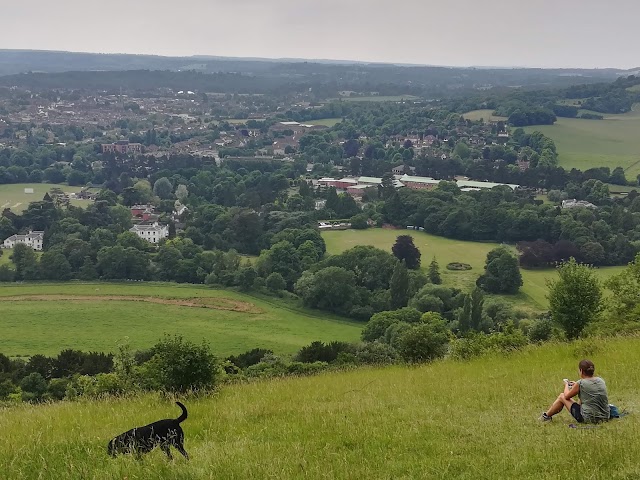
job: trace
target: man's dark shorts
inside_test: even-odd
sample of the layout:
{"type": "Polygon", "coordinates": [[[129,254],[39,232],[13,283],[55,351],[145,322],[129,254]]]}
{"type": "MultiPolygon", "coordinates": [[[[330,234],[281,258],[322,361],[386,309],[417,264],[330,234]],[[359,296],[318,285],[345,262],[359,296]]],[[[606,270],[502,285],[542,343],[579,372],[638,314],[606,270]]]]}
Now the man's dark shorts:
{"type": "Polygon", "coordinates": [[[584,418],[581,412],[581,405],[577,403],[573,403],[571,406],[570,412],[574,419],[579,423],[584,423],[584,418]]]}

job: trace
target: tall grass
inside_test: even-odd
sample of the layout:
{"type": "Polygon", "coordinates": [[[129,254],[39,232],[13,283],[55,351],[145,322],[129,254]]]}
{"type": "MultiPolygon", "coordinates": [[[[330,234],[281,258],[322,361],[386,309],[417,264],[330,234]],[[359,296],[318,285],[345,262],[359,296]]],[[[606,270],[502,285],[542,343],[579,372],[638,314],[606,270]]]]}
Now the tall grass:
{"type": "Polygon", "coordinates": [[[559,478],[578,474],[583,478],[640,478],[638,420],[635,414],[594,429],[570,429],[571,418],[564,411],[550,424],[541,424],[536,419],[562,388],[562,378],[576,376],[577,362],[585,356],[592,358],[609,387],[611,402],[637,412],[640,352],[638,339],[615,340],[533,347],[512,356],[492,356],[464,363],[447,360],[424,366],[369,369],[224,387],[218,394],[204,398],[184,398],[190,416],[183,424],[186,436],[185,446],[192,458],[190,462],[178,457],[171,463],[158,450],[138,461],[130,457],[108,458],[105,452],[108,439],[131,427],[180,414],[172,400],[153,395],[109,400],[70,402],[41,406],[21,405],[0,410],[0,473],[7,479],[55,478],[60,479],[246,479],[250,478],[377,479],[458,478],[472,479],[521,478],[559,478]]]}

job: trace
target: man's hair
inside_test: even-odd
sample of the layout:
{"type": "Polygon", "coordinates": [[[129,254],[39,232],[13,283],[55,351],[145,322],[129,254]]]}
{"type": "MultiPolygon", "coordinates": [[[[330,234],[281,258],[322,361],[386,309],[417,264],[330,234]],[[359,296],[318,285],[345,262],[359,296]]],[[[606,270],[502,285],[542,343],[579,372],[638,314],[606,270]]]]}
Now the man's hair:
{"type": "Polygon", "coordinates": [[[588,376],[593,376],[595,371],[595,367],[592,361],[585,359],[579,362],[579,370],[588,376]]]}

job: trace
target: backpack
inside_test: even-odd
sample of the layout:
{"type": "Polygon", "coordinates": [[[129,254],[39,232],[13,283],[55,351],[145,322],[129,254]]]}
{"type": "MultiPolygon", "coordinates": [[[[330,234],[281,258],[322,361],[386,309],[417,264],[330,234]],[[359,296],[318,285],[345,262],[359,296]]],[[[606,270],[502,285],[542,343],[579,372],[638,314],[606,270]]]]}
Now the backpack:
{"type": "Polygon", "coordinates": [[[616,418],[620,418],[620,413],[618,407],[612,404],[609,404],[610,418],[612,419],[616,418]]]}

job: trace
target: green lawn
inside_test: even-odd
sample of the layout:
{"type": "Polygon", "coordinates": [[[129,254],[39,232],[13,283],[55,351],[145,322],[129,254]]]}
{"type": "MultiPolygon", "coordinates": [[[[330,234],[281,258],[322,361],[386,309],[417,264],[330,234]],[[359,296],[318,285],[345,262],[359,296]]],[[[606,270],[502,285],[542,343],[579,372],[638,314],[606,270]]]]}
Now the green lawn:
{"type": "MultiPolygon", "coordinates": [[[[7,264],[11,262],[9,258],[10,257],[12,253],[12,249],[0,249],[0,265],[7,264]]],[[[0,241],[4,240],[5,239],[0,239],[0,241]]]]}
{"type": "Polygon", "coordinates": [[[465,113],[463,116],[466,119],[474,121],[483,120],[486,122],[489,121],[506,121],[508,117],[497,116],[493,115],[493,109],[484,109],[480,110],[477,110],[465,113]]]}
{"type": "Polygon", "coordinates": [[[632,112],[622,115],[607,115],[603,121],[591,120],[559,118],[555,125],[526,127],[527,132],[539,131],[553,139],[556,144],[559,155],[559,164],[566,169],[577,168],[583,170],[596,167],[607,166],[613,170],[617,165],[627,169],[626,174],[628,180],[635,180],[636,175],[640,174],[640,104],[635,106],[632,112]]]}
{"type": "Polygon", "coordinates": [[[342,122],[342,118],[324,118],[326,119],[321,119],[311,120],[307,122],[302,122],[306,124],[307,124],[323,126],[332,127],[341,122],[342,122]]]}
{"type": "Polygon", "coordinates": [[[3,478],[14,480],[49,479],[319,479],[522,479],[540,480],[565,478],[569,472],[579,472],[582,477],[619,480],[640,478],[640,464],[636,455],[640,446],[639,385],[640,341],[634,338],[564,344],[550,344],[505,356],[491,356],[463,363],[447,360],[417,367],[397,366],[224,386],[216,395],[182,399],[190,413],[183,425],[190,462],[180,457],[171,463],[157,450],[138,461],[128,456],[112,459],[106,455],[107,440],[124,431],[163,418],[178,416],[179,410],[170,398],[155,395],[37,405],[21,404],[5,408],[0,416],[0,468],[3,478]],[[633,414],[590,429],[568,428],[573,422],[565,411],[546,424],[536,420],[561,391],[563,378],[575,378],[578,363],[585,355],[594,361],[597,373],[606,380],[610,401],[633,414]]]}
{"type": "Polygon", "coordinates": [[[126,340],[136,349],[149,348],[165,333],[179,334],[194,341],[205,340],[211,344],[214,352],[220,355],[239,353],[258,347],[272,349],[277,354],[291,354],[314,340],[329,341],[333,340],[356,341],[359,337],[362,324],[319,312],[297,308],[281,300],[270,298],[262,299],[229,291],[217,290],[201,286],[187,286],[167,284],[117,284],[99,283],[91,284],[68,283],[60,284],[0,285],[0,305],[2,328],[0,339],[0,352],[13,356],[41,353],[51,355],[67,348],[112,352],[116,350],[118,344],[126,340]],[[184,302],[194,302],[194,306],[184,306],[184,302]],[[133,301],[141,298],[152,299],[145,301],[133,301]],[[208,303],[215,308],[203,308],[208,303]]]}
{"type": "MultiPolygon", "coordinates": [[[[460,241],[409,230],[371,229],[365,230],[330,231],[321,233],[327,245],[327,251],[331,254],[335,254],[358,245],[371,245],[389,251],[398,235],[407,234],[413,236],[415,245],[422,253],[422,267],[426,268],[434,255],[438,261],[444,284],[467,290],[472,289],[476,280],[483,272],[486,256],[489,251],[499,246],[498,244],[460,241]],[[473,266],[471,271],[449,271],[444,267],[451,262],[462,262],[473,266]]],[[[535,310],[545,310],[549,307],[546,298],[547,291],[546,280],[556,278],[556,272],[552,268],[543,270],[521,270],[524,284],[519,294],[512,296],[500,296],[520,307],[524,306],[535,310]]],[[[596,269],[598,276],[603,280],[622,271],[623,267],[607,267],[596,269]]]]}
{"type": "MultiPolygon", "coordinates": [[[[0,212],[5,208],[10,208],[15,213],[19,213],[26,209],[30,202],[41,201],[45,194],[53,188],[59,188],[68,193],[75,193],[81,191],[84,187],[55,184],[5,184],[0,186],[0,212]],[[34,188],[34,194],[24,194],[24,188],[34,188]]],[[[72,205],[85,207],[91,203],[91,201],[79,200],[72,200],[72,205]]]]}

